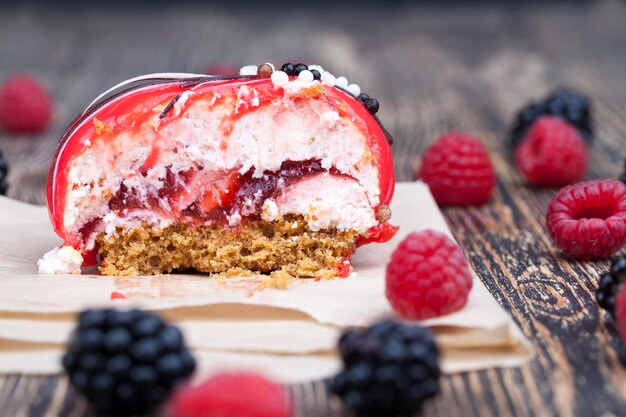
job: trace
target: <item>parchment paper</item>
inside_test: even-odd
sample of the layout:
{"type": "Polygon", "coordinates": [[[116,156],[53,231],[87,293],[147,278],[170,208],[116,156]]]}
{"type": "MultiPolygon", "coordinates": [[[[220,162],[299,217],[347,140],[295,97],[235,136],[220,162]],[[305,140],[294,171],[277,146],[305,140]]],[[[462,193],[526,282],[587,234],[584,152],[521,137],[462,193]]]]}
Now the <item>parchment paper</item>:
{"type": "MultiPolygon", "coordinates": [[[[37,275],[37,259],[61,241],[52,231],[46,209],[0,197],[0,323],[0,373],[53,373],[61,371],[58,360],[72,327],[76,312],[88,307],[107,307],[126,308],[133,306],[156,310],[181,326],[200,363],[201,373],[240,367],[257,369],[286,382],[323,378],[337,371],[340,364],[335,352],[337,339],[343,328],[366,326],[379,319],[393,315],[384,295],[384,270],[391,252],[409,232],[429,228],[451,234],[427,187],[421,183],[398,183],[392,207],[392,223],[401,226],[398,235],[389,243],[368,245],[359,249],[353,258],[354,272],[346,279],[296,281],[286,289],[264,288],[263,277],[216,279],[201,275],[183,274],[152,277],[102,277],[84,270],[82,275],[37,275]]],[[[421,322],[434,330],[443,352],[444,372],[456,372],[500,366],[519,366],[532,356],[530,345],[510,318],[501,308],[476,276],[468,304],[457,313],[421,322]]]]}

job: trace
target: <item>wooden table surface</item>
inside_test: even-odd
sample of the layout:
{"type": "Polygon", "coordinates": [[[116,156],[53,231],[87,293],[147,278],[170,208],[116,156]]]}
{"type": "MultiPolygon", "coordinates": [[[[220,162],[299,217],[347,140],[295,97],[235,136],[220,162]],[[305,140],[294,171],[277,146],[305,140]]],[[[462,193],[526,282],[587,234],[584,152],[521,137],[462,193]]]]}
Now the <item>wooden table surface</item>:
{"type": "MultiPolygon", "coordinates": [[[[502,5],[498,2],[444,2],[445,6],[407,4],[384,8],[361,4],[339,5],[324,1],[296,10],[287,2],[264,8],[236,3],[232,10],[200,3],[125,8],[119,3],[92,9],[80,3],[66,9],[13,2],[0,4],[0,79],[15,71],[27,71],[40,77],[56,97],[55,123],[46,133],[30,139],[0,134],[0,144],[11,164],[9,197],[43,204],[47,167],[56,141],[65,127],[98,93],[123,79],[144,73],[166,71],[198,72],[210,65],[308,60],[317,62],[339,74],[346,74],[381,102],[380,117],[394,136],[397,179],[411,180],[421,151],[438,136],[452,129],[473,132],[483,138],[492,152],[499,182],[493,202],[483,207],[469,209],[447,208],[443,213],[477,273],[499,303],[511,313],[538,353],[532,363],[517,369],[495,369],[444,377],[441,396],[425,408],[424,416],[626,416],[626,372],[620,363],[626,350],[617,337],[614,325],[593,300],[597,277],[610,263],[565,261],[549,239],[544,226],[544,211],[555,190],[539,190],[526,186],[514,170],[506,151],[506,133],[515,108],[559,85],[571,85],[593,96],[597,138],[592,148],[588,178],[618,177],[626,150],[626,2],[608,1],[592,2],[536,2],[502,5]]],[[[65,378],[11,376],[0,378],[0,416],[82,415],[86,407],[68,388],[65,378]]],[[[292,387],[300,416],[342,415],[337,400],[328,400],[321,382],[292,387]]]]}

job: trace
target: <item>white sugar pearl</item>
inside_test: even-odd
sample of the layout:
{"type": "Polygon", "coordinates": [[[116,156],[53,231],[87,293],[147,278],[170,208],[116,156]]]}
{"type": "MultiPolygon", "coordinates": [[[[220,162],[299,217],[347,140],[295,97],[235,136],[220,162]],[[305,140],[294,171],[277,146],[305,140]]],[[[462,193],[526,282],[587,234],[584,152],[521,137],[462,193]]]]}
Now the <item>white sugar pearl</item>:
{"type": "Polygon", "coordinates": [[[239,71],[239,74],[244,76],[257,75],[257,69],[258,69],[256,65],[250,65],[242,67],[239,71]]]}
{"type": "Polygon", "coordinates": [[[328,72],[323,72],[321,76],[321,80],[324,85],[328,85],[329,86],[334,87],[336,83],[336,79],[334,75],[332,73],[328,72]]]}
{"type": "Polygon", "coordinates": [[[316,70],[322,74],[324,73],[324,69],[319,65],[310,65],[309,68],[309,70],[316,70]]]}
{"type": "Polygon", "coordinates": [[[348,81],[346,77],[342,76],[338,77],[336,79],[335,85],[338,87],[345,89],[348,87],[348,81]]]}
{"type": "Polygon", "coordinates": [[[347,88],[348,92],[350,92],[352,95],[357,96],[361,93],[361,89],[359,85],[357,84],[349,84],[347,88]]]}
{"type": "Polygon", "coordinates": [[[272,83],[276,86],[286,86],[289,81],[289,77],[285,72],[281,71],[274,71],[271,76],[271,79],[272,83]]]}
{"type": "Polygon", "coordinates": [[[308,82],[312,82],[314,79],[314,77],[311,71],[307,70],[304,70],[299,73],[298,77],[301,81],[308,82]]]}

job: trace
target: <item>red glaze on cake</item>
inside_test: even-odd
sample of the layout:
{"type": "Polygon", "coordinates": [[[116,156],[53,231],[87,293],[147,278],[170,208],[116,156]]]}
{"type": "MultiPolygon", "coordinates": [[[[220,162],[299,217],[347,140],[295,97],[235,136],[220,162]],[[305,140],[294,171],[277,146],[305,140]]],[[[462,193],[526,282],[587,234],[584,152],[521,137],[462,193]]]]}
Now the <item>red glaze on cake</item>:
{"type": "MultiPolygon", "coordinates": [[[[189,228],[220,225],[228,233],[234,233],[250,219],[272,222],[292,214],[303,217],[311,231],[336,229],[359,231],[355,244],[386,241],[395,234],[396,227],[378,219],[379,206],[386,207],[392,198],[394,187],[393,161],[388,136],[378,121],[358,98],[331,83],[290,76],[288,83],[252,76],[200,78],[189,74],[189,78],[168,77],[144,79],[144,85],[127,88],[91,107],[71,125],[60,141],[51,164],[47,187],[48,209],[55,232],[70,246],[87,255],[86,262],[94,261],[98,235],[112,236],[137,227],[164,228],[179,224],[189,228]]],[[[345,262],[339,270],[345,275],[345,262]]]]}

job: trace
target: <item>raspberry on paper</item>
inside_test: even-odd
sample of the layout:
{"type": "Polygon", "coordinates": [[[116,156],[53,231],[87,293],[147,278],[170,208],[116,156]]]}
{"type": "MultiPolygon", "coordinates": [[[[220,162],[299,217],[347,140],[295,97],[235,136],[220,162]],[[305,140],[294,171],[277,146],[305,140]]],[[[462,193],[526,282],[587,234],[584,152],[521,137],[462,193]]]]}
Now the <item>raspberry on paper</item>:
{"type": "Polygon", "coordinates": [[[430,318],[451,313],[460,309],[466,304],[472,285],[472,275],[467,262],[459,246],[444,234],[430,230],[409,234],[399,245],[393,253],[387,266],[386,275],[386,296],[395,312],[403,318],[416,320],[430,318]]]}

